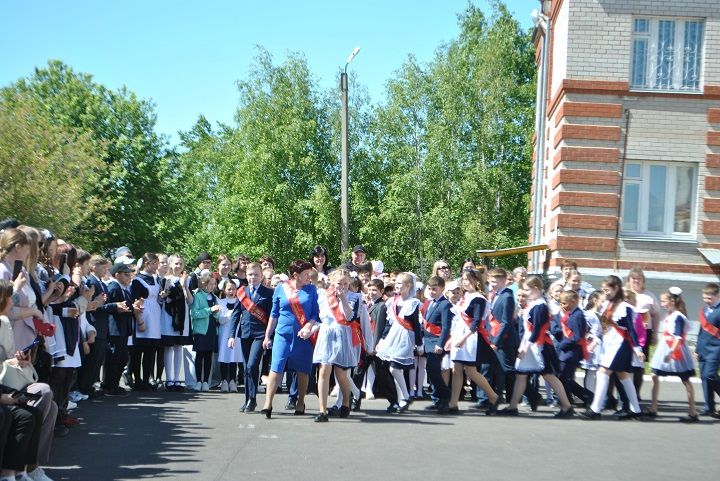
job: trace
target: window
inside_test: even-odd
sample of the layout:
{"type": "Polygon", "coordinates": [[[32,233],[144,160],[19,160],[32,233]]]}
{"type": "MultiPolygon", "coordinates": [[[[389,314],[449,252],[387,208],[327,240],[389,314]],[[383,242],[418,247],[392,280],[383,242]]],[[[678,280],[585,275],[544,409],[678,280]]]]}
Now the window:
{"type": "Polygon", "coordinates": [[[628,162],[625,167],[623,186],[621,230],[623,235],[634,235],[644,237],[658,237],[684,239],[692,239],[695,235],[695,210],[697,186],[697,167],[691,163],[668,162],[628,162]]]}
{"type": "Polygon", "coordinates": [[[704,23],[700,20],[684,19],[635,18],[633,24],[631,74],[631,88],[636,89],[699,91],[700,87],[704,23]]]}

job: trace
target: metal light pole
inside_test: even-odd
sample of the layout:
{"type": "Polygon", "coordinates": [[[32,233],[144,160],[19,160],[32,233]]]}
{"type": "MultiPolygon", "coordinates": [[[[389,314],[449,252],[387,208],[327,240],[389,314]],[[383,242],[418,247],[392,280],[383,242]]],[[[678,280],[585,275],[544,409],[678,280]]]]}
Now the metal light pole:
{"type": "Polygon", "coordinates": [[[343,256],[349,248],[349,220],[348,197],[348,88],[347,67],[360,50],[360,47],[355,47],[347,59],[344,69],[340,76],[341,106],[341,252],[343,256]]]}

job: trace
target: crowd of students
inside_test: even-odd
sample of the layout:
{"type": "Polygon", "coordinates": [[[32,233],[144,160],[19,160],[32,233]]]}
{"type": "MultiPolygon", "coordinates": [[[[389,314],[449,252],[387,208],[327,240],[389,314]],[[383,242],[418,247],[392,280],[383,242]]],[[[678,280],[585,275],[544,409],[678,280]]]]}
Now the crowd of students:
{"type": "MultiPolygon", "coordinates": [[[[273,259],[267,255],[254,262],[245,257],[199,255],[191,267],[179,255],[145,253],[136,260],[128,247],[118,248],[110,260],[57,239],[50,231],[6,222],[0,233],[0,354],[6,359],[0,380],[0,480],[49,480],[39,464],[48,462],[53,434],[60,437],[80,421],[69,413],[84,399],[127,395],[126,389],[206,392],[215,386],[223,392],[237,392],[244,385],[243,412],[255,412],[261,384],[265,384],[264,416],[272,418],[272,400],[285,375],[290,398],[286,407],[303,416],[308,389],[319,394],[318,423],[361,409],[362,398],[386,397],[390,414],[408,412],[414,399],[430,396],[429,408],[441,415],[459,413],[459,400],[469,392],[486,415],[516,416],[521,401],[535,411],[542,400],[537,379],[545,380],[545,403],[560,406],[556,418],[574,416],[573,402],[584,405],[583,418],[597,420],[604,409],[612,409],[617,419],[657,417],[660,376],[678,376],[687,388],[689,411],[680,421],[698,421],[690,377],[695,373],[695,359],[687,344],[688,324],[681,289],[672,286],[658,298],[646,289],[642,270],[631,269],[625,283],[615,275],[605,278],[599,291],[584,283],[575,263],[564,261],[561,278],[545,289],[544,280],[518,267],[511,273],[465,260],[454,279],[449,263],[438,259],[425,283],[411,272],[386,271],[381,261],[368,262],[363,246],[353,248],[352,260],[334,270],[328,265],[326,249],[317,245],[306,259],[294,260],[287,273],[278,273],[273,259]],[[645,363],[649,362],[653,375],[651,402],[644,412],[639,405],[645,363]],[[328,406],[328,394],[334,384],[338,392],[335,406],[328,406]],[[578,368],[585,372],[582,384],[577,381],[578,368]],[[657,345],[650,360],[650,345],[657,345]]],[[[696,351],[705,398],[705,414],[715,417],[714,393],[720,394],[717,372],[720,359],[720,287],[709,283],[703,291],[704,303],[696,351]]]]}

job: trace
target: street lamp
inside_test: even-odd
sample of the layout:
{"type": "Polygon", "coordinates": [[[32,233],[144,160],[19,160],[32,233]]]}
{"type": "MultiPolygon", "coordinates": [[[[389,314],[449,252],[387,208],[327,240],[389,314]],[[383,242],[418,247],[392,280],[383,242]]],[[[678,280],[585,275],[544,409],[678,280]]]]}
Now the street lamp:
{"type": "Polygon", "coordinates": [[[349,247],[348,237],[349,233],[348,189],[348,87],[347,70],[348,66],[358,53],[361,47],[355,47],[352,52],[348,57],[343,71],[340,75],[341,107],[341,251],[343,255],[349,247]]]}

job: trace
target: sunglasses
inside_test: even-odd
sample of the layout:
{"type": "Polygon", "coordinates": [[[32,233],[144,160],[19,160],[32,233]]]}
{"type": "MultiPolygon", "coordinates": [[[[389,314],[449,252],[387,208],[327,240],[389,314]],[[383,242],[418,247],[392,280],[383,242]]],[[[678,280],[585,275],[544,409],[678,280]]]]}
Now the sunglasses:
{"type": "Polygon", "coordinates": [[[442,266],[438,267],[438,270],[449,270],[449,266],[445,265],[447,266],[442,266]]]}

